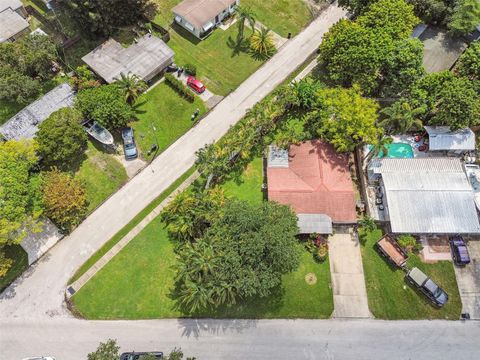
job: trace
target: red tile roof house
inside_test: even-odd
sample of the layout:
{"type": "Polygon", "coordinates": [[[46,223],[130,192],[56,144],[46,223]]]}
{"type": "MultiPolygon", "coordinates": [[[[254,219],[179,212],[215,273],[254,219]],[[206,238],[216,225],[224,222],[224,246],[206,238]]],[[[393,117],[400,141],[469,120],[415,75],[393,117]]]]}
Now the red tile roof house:
{"type": "Polygon", "coordinates": [[[291,206],[299,218],[298,224],[301,234],[316,233],[327,234],[332,232],[332,224],[349,224],[356,223],[356,215],[354,190],[349,171],[347,155],[337,153],[330,144],[317,140],[313,140],[297,145],[291,145],[289,151],[270,146],[267,164],[268,200],[291,206]]]}

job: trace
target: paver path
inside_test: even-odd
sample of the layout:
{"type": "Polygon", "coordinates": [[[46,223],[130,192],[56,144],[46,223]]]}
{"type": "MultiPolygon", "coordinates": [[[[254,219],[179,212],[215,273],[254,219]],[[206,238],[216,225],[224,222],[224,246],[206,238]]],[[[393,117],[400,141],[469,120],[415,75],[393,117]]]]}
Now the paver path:
{"type": "Polygon", "coordinates": [[[73,232],[54,247],[35,265],[31,268],[0,295],[0,318],[29,319],[62,316],[71,316],[64,304],[64,289],[68,280],[79,267],[99,248],[193,165],[196,151],[206,144],[216,141],[228,131],[230,127],[240,120],[249,108],[266,96],[317,49],[325,32],[340,19],[346,16],[346,11],[333,4],[296,37],[285,44],[274,56],[220,103],[193,128],[162,153],[147,167],[98,208],[73,232]]]}
{"type": "Polygon", "coordinates": [[[357,238],[349,234],[337,233],[329,238],[329,255],[334,301],[334,311],[333,316],[337,318],[366,318],[371,317],[368,307],[368,303],[360,249],[360,245],[357,238]]]}

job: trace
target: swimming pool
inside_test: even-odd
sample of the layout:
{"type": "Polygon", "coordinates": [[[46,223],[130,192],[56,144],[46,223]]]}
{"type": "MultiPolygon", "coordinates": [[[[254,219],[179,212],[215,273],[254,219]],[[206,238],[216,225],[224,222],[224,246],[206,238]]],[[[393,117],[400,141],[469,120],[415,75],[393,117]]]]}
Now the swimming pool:
{"type": "MultiPolygon", "coordinates": [[[[413,148],[408,144],[406,143],[393,143],[386,145],[387,150],[388,148],[387,158],[413,158],[414,156],[413,148]]],[[[380,158],[386,157],[385,156],[382,151],[378,154],[379,159],[380,158]]]]}

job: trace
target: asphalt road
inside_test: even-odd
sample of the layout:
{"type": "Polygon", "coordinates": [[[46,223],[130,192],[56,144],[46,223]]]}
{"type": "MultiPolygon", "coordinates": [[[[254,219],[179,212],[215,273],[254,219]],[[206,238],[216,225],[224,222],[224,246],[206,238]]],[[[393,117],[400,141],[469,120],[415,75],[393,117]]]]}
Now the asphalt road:
{"type": "Polygon", "coordinates": [[[402,321],[390,322],[375,320],[236,320],[163,320],[141,321],[109,321],[93,322],[59,318],[49,321],[23,322],[12,321],[0,322],[0,359],[15,360],[34,355],[53,355],[59,360],[86,360],[86,354],[96,349],[100,341],[115,338],[123,351],[149,351],[158,350],[166,352],[180,345],[187,356],[196,356],[198,360],[233,359],[306,359],[353,360],[372,359],[405,360],[409,359],[422,360],[475,360],[480,358],[480,322],[416,321],[402,321]]]}
{"type": "Polygon", "coordinates": [[[206,144],[216,141],[228,131],[230,127],[243,117],[246,111],[268,94],[315,51],[320,43],[323,35],[330,27],[346,14],[344,10],[332,5],[302,32],[283,46],[276,55],[253,74],[194,127],[156,158],[151,165],[135,177],[91,214],[79,227],[50,250],[38,263],[0,295],[0,318],[32,319],[70,316],[64,305],[64,291],[67,281],[81,265],[87,259],[136,215],[192,166],[195,160],[195,153],[206,144]]]}

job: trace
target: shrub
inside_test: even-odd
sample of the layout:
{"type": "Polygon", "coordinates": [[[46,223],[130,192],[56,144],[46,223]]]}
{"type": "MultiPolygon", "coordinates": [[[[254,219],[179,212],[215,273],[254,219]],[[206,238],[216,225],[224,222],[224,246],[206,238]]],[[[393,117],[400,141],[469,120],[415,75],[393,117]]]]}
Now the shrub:
{"type": "Polygon", "coordinates": [[[35,139],[38,145],[38,152],[41,156],[47,165],[51,165],[64,166],[76,161],[84,152],[87,146],[87,136],[80,123],[81,119],[81,114],[76,110],[69,108],[63,108],[53,113],[43,122],[39,126],[39,130],[36,135],[35,139]]]}
{"type": "Polygon", "coordinates": [[[190,75],[196,76],[197,72],[197,69],[195,65],[189,64],[185,64],[184,67],[185,72],[190,75]]]}
{"type": "Polygon", "coordinates": [[[414,251],[417,252],[421,250],[423,248],[421,244],[417,243],[416,239],[413,236],[409,235],[402,235],[398,237],[397,241],[400,246],[405,249],[409,253],[414,251]]]}
{"type": "Polygon", "coordinates": [[[87,201],[85,189],[81,183],[67,174],[59,171],[55,168],[51,171],[44,174],[43,181],[43,201],[45,208],[45,214],[55,223],[65,230],[70,231],[82,220],[86,212],[87,201]]]}
{"type": "Polygon", "coordinates": [[[193,102],[195,98],[193,93],[179,80],[176,78],[171,74],[165,74],[165,80],[167,84],[168,84],[189,102],[193,102]]]}
{"type": "Polygon", "coordinates": [[[85,66],[80,66],[75,69],[75,74],[72,76],[71,81],[72,86],[78,91],[86,89],[91,88],[99,87],[101,85],[99,80],[95,76],[93,72],[89,70],[87,66],[83,65],[85,66]]]}

